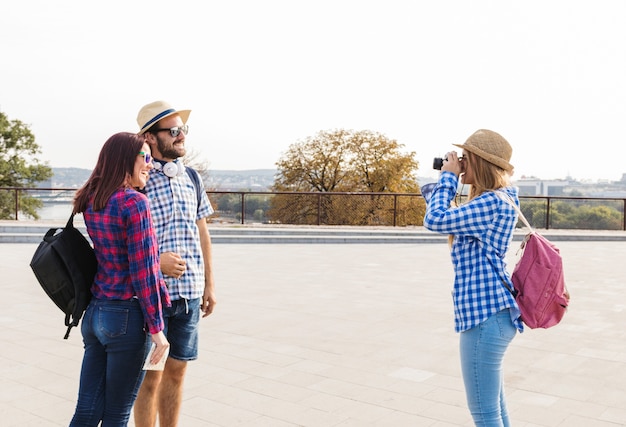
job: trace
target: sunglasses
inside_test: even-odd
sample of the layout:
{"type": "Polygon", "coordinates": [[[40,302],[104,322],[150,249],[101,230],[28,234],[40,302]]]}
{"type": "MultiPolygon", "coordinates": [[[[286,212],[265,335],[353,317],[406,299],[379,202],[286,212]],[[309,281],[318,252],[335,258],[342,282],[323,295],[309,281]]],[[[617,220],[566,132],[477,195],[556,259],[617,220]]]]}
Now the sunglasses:
{"type": "Polygon", "coordinates": [[[152,132],[155,133],[163,131],[169,131],[172,137],[177,137],[182,131],[186,136],[188,133],[189,126],[187,125],[182,125],[184,126],[180,126],[169,128],[162,128],[153,130],[152,132]]]}
{"type": "Polygon", "coordinates": [[[152,158],[150,154],[142,151],[138,153],[139,156],[143,156],[146,164],[150,164],[152,160],[152,158]]]}

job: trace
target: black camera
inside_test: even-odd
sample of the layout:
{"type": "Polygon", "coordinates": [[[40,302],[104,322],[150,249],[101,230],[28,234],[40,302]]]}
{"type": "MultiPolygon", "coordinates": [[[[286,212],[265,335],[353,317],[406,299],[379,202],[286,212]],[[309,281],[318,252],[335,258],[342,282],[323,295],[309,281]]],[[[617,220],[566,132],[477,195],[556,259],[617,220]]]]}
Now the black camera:
{"type": "MultiPolygon", "coordinates": [[[[433,169],[436,170],[441,170],[443,165],[444,159],[444,158],[435,157],[433,161],[433,169]]],[[[447,161],[447,158],[446,159],[447,161]]]]}

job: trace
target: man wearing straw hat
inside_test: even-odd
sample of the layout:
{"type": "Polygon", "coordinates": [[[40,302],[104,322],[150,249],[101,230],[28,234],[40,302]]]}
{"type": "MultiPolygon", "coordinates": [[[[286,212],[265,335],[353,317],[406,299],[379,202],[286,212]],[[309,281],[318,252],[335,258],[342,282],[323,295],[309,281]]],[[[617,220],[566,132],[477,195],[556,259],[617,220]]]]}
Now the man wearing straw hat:
{"type": "Polygon", "coordinates": [[[211,242],[206,220],[213,212],[202,182],[195,171],[183,165],[181,158],[185,155],[185,139],[189,129],[186,123],[191,110],[177,110],[164,101],[157,101],[143,106],[138,114],[139,133],[151,147],[154,164],[145,192],[149,199],[151,213],[156,231],[159,248],[161,271],[166,282],[173,307],[164,309],[165,333],[170,344],[170,352],[163,371],[148,371],[139,392],[134,408],[134,418],[136,427],[155,426],[158,413],[160,426],[177,426],[182,400],[183,385],[188,361],[197,359],[198,349],[198,330],[201,312],[203,318],[211,314],[216,303],[211,256],[211,242]]]}

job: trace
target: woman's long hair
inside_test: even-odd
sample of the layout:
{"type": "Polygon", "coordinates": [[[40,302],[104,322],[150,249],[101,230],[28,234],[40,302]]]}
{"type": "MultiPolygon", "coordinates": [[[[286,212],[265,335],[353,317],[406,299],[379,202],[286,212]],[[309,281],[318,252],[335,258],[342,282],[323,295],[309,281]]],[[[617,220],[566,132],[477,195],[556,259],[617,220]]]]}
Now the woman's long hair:
{"type": "Polygon", "coordinates": [[[469,201],[485,192],[505,187],[510,184],[510,173],[499,167],[470,152],[464,151],[464,161],[467,161],[472,169],[474,181],[470,186],[468,196],[469,201]]]}
{"type": "Polygon", "coordinates": [[[93,210],[98,211],[104,208],[112,194],[117,190],[126,186],[128,177],[133,175],[136,158],[144,144],[144,137],[136,134],[125,132],[120,132],[110,137],[104,144],[100,152],[97,163],[88,180],[76,193],[74,199],[74,213],[80,213],[85,211],[90,201],[93,200],[93,210]]]}
{"type": "MultiPolygon", "coordinates": [[[[485,192],[505,187],[510,184],[510,173],[495,165],[468,151],[463,152],[464,161],[468,163],[472,170],[474,181],[469,187],[468,197],[468,201],[480,195],[485,192]]],[[[448,235],[448,245],[452,246],[454,235],[448,235]]]]}

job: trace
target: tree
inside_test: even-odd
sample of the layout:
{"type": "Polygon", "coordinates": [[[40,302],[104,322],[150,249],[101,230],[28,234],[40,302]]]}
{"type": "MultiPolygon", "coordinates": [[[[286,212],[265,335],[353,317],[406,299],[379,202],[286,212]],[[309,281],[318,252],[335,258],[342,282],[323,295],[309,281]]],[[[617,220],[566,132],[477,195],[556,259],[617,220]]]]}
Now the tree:
{"type": "Polygon", "coordinates": [[[546,225],[547,209],[546,201],[532,201],[524,200],[521,206],[522,211],[529,222],[535,228],[572,229],[585,229],[618,230],[622,229],[623,214],[620,208],[622,202],[603,201],[597,205],[591,205],[587,200],[559,201],[554,201],[550,206],[550,222],[546,225]]]}
{"type": "Polygon", "coordinates": [[[200,152],[192,148],[188,148],[185,155],[183,159],[184,164],[191,167],[197,171],[205,185],[205,187],[210,178],[209,166],[209,162],[202,158],[200,152]]]}
{"type": "MultiPolygon", "coordinates": [[[[418,168],[418,163],[414,160],[415,152],[401,153],[402,145],[379,133],[368,131],[341,130],[321,131],[317,135],[291,145],[276,164],[278,169],[273,191],[334,193],[339,192],[382,193],[419,193],[419,185],[414,174],[418,168]]],[[[364,198],[362,194],[351,198],[328,195],[322,198],[305,195],[297,197],[275,196],[272,201],[272,208],[268,215],[272,221],[299,224],[314,223],[320,215],[325,224],[342,224],[361,225],[389,223],[388,216],[392,209],[393,198],[374,193],[364,198]]],[[[412,217],[423,218],[424,205],[415,206],[410,203],[403,207],[402,217],[413,225],[412,217]]]]}
{"type": "Polygon", "coordinates": [[[306,191],[335,192],[339,191],[380,192],[418,192],[419,186],[413,172],[417,170],[418,164],[414,159],[415,153],[401,154],[400,149],[404,146],[381,134],[368,131],[359,131],[338,130],[334,131],[322,131],[315,136],[292,145],[277,163],[278,172],[274,187],[274,191],[306,191]]]}
{"type": "MultiPolygon", "coordinates": [[[[5,114],[0,111],[0,187],[15,187],[22,188],[33,187],[38,183],[46,180],[52,177],[52,169],[45,163],[41,163],[36,157],[42,151],[35,141],[35,137],[28,126],[18,120],[9,120],[5,114]]],[[[23,192],[18,192],[19,212],[38,220],[37,209],[42,206],[42,202],[34,197],[23,192]]],[[[8,191],[0,193],[0,219],[14,219],[15,193],[8,191]]]]}

